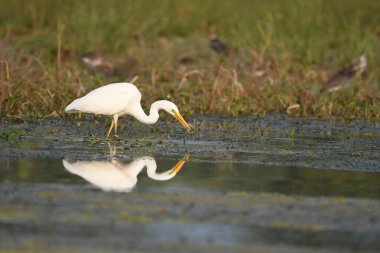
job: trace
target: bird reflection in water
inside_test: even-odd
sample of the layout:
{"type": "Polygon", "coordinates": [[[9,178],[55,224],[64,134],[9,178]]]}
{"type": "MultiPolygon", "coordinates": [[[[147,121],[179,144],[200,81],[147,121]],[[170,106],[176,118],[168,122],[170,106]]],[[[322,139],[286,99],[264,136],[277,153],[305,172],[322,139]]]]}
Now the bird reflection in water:
{"type": "Polygon", "coordinates": [[[156,172],[157,166],[155,159],[149,156],[145,156],[138,158],[127,164],[124,164],[115,159],[104,161],[81,161],[71,162],[65,159],[63,161],[64,167],[71,173],[79,176],[99,188],[105,191],[125,192],[129,192],[133,189],[137,182],[137,177],[142,170],[147,166],[147,173],[148,177],[154,180],[163,181],[171,179],[178,173],[189,158],[186,154],[172,169],[159,173],[156,172]]]}

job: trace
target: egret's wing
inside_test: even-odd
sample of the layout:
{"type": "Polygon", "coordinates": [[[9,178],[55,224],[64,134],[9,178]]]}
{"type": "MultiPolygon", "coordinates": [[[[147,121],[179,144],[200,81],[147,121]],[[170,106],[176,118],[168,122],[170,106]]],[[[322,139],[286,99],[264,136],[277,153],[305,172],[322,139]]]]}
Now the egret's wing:
{"type": "Polygon", "coordinates": [[[129,105],[140,102],[141,98],[141,94],[138,90],[133,84],[125,83],[114,83],[96,89],[90,92],[86,95],[80,98],[75,100],[70,104],[66,107],[65,111],[69,112],[74,111],[79,111],[89,113],[99,114],[106,115],[112,115],[126,111],[129,105]]]}
{"type": "Polygon", "coordinates": [[[83,178],[87,181],[100,188],[103,190],[107,191],[128,192],[133,188],[137,181],[137,179],[127,176],[118,168],[116,164],[109,161],[88,161],[68,162],[67,160],[63,160],[63,164],[66,169],[71,173],[79,176],[83,178]]]}

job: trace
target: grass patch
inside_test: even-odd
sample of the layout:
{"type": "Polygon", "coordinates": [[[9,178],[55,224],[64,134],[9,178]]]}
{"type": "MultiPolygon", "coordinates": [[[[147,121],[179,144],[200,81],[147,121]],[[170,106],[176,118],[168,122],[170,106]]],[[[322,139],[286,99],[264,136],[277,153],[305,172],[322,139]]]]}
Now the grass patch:
{"type": "Polygon", "coordinates": [[[108,83],[127,81],[138,75],[139,79],[136,83],[143,93],[143,105],[147,107],[156,99],[168,99],[176,103],[184,114],[205,113],[225,113],[233,115],[261,116],[271,112],[283,112],[293,116],[314,117],[380,118],[380,74],[377,69],[380,64],[380,17],[377,11],[380,7],[380,3],[368,0],[347,2],[314,0],[272,1],[218,1],[214,0],[174,1],[117,1],[59,1],[35,0],[27,2],[17,1],[0,1],[0,110],[3,116],[35,117],[48,116],[64,116],[63,109],[69,102],[95,88],[108,83]],[[319,92],[328,78],[363,54],[367,56],[368,62],[365,78],[355,77],[345,83],[345,89],[331,94],[319,92]],[[106,56],[119,70],[111,74],[100,70],[90,69],[81,62],[79,55],[87,51],[96,51],[106,56]],[[215,31],[228,47],[229,55],[219,55],[210,49],[208,43],[209,30],[215,31]]]}

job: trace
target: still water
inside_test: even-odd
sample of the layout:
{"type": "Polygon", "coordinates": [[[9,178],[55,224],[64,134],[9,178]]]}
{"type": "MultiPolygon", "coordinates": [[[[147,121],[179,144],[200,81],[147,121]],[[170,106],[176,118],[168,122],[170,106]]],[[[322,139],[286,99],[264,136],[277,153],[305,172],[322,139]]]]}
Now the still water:
{"type": "Polygon", "coordinates": [[[374,172],[303,168],[304,167],[267,165],[238,162],[219,161],[214,158],[202,159],[183,157],[160,157],[142,156],[134,159],[118,159],[79,161],[71,161],[67,159],[25,158],[3,162],[0,166],[0,183],[53,183],[57,184],[90,186],[103,191],[126,192],[132,192],[136,189],[143,190],[149,188],[164,188],[177,187],[209,191],[230,192],[262,192],[279,193],[306,196],[331,196],[373,198],[380,198],[380,173],[374,172]]]}
{"type": "Polygon", "coordinates": [[[131,159],[82,160],[35,158],[10,159],[2,162],[0,166],[0,236],[3,240],[0,249],[24,252],[56,251],[61,252],[121,252],[132,249],[148,252],[232,252],[238,250],[245,252],[273,250],[279,252],[315,251],[321,248],[329,251],[359,249],[370,252],[380,247],[378,224],[380,205],[377,200],[380,196],[380,173],[331,169],[316,169],[293,166],[278,166],[221,160],[211,157],[191,157],[186,156],[141,156],[131,159]]]}

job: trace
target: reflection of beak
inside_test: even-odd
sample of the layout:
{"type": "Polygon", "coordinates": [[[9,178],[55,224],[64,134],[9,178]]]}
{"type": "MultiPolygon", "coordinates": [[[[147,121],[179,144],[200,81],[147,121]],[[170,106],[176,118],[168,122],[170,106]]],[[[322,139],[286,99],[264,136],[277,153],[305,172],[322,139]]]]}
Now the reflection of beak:
{"type": "Polygon", "coordinates": [[[194,130],[194,128],[186,122],[180,113],[173,110],[174,115],[179,122],[188,130],[186,131],[190,131],[194,130]]]}
{"type": "Polygon", "coordinates": [[[188,162],[189,156],[187,155],[185,155],[183,159],[182,159],[173,167],[169,173],[170,174],[177,174],[181,169],[185,163],[187,160],[188,162]]]}

